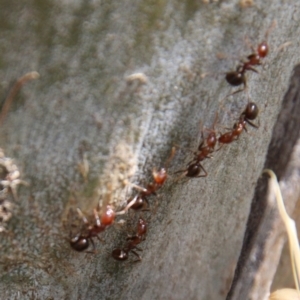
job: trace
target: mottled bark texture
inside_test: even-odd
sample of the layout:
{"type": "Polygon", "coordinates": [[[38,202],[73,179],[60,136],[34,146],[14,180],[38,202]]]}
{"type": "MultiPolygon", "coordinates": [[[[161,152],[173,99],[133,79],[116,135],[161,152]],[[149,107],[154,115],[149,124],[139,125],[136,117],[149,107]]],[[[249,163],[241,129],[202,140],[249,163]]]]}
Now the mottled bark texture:
{"type": "MultiPolygon", "coordinates": [[[[13,216],[7,226],[8,232],[1,235],[1,269],[0,292],[3,299],[224,299],[230,288],[236,265],[241,253],[247,222],[256,185],[265,163],[271,137],[294,66],[299,62],[300,19],[299,2],[292,4],[288,1],[255,1],[255,6],[242,9],[237,0],[207,4],[197,1],[37,1],[3,1],[0,5],[0,61],[1,95],[4,100],[11,82],[29,71],[39,71],[40,79],[25,84],[0,129],[0,145],[9,157],[14,157],[30,187],[21,187],[13,216]],[[139,184],[149,181],[152,168],[164,164],[174,144],[195,149],[199,141],[200,121],[206,127],[211,127],[218,111],[219,115],[216,128],[223,132],[234,123],[248,101],[248,96],[260,106],[259,129],[251,128],[235,142],[224,147],[203,163],[208,173],[207,178],[176,181],[176,175],[172,176],[157,198],[150,199],[153,212],[146,241],[141,244],[143,261],[139,263],[120,263],[112,260],[109,253],[114,247],[124,244],[126,228],[110,227],[104,235],[105,243],[96,242],[97,254],[93,255],[74,252],[69,246],[70,208],[80,207],[84,212],[91,213],[97,202],[97,193],[119,204],[130,192],[125,193],[124,179],[139,184]],[[249,91],[224,99],[233,89],[224,81],[224,72],[234,69],[241,58],[250,53],[249,40],[254,45],[263,40],[268,29],[275,18],[277,25],[268,36],[270,52],[258,74],[247,73],[249,91]],[[89,171],[81,166],[88,161],[89,171]],[[287,42],[292,42],[286,47],[280,46],[287,42]]],[[[192,156],[188,150],[178,150],[170,168],[170,174],[182,169],[192,156]]],[[[298,128],[299,119],[291,118],[295,125],[283,127],[287,141],[293,128],[298,128]]],[[[238,277],[246,273],[238,271],[231,292],[233,296],[239,286],[238,277]]],[[[284,154],[287,159],[276,171],[283,173],[289,157],[284,154]]],[[[241,259],[237,270],[242,270],[247,261],[241,259]]],[[[252,282],[248,281],[243,295],[247,295],[252,282]]],[[[271,159],[268,168],[276,168],[271,159]]],[[[297,137],[293,134],[291,148],[297,137]]]]}

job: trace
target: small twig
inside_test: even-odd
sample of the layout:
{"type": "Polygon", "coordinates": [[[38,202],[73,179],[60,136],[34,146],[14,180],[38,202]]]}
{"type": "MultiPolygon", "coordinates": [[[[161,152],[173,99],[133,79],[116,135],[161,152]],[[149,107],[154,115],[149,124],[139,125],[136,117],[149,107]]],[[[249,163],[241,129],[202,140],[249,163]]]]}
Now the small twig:
{"type": "Polygon", "coordinates": [[[0,113],[0,125],[2,124],[9,110],[13,100],[15,98],[19,91],[25,83],[31,80],[39,78],[39,73],[35,71],[27,73],[18,79],[11,89],[7,97],[4,102],[2,109],[0,113]]]}

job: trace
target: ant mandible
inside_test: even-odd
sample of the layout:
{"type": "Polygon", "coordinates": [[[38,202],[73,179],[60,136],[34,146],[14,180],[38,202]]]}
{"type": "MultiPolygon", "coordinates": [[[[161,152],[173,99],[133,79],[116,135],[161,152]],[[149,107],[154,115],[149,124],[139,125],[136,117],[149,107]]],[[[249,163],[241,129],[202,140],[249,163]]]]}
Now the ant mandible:
{"type": "Polygon", "coordinates": [[[142,251],[142,249],[138,248],[137,245],[141,243],[141,242],[145,240],[145,236],[147,232],[147,224],[145,220],[140,217],[139,216],[137,227],[136,235],[127,238],[128,242],[124,248],[117,248],[113,249],[112,253],[112,257],[116,260],[120,261],[124,261],[128,259],[129,255],[129,252],[131,252],[135,255],[136,255],[138,259],[134,262],[140,261],[142,260],[141,256],[134,250],[142,251]]]}
{"type": "Polygon", "coordinates": [[[218,141],[219,143],[224,144],[228,144],[238,139],[238,138],[243,131],[243,130],[247,131],[246,125],[247,123],[251,126],[257,128],[259,126],[255,124],[250,121],[256,119],[258,115],[259,111],[259,110],[256,104],[252,102],[251,102],[249,103],[248,103],[245,109],[240,116],[238,121],[235,123],[232,130],[219,136],[218,141]]]}

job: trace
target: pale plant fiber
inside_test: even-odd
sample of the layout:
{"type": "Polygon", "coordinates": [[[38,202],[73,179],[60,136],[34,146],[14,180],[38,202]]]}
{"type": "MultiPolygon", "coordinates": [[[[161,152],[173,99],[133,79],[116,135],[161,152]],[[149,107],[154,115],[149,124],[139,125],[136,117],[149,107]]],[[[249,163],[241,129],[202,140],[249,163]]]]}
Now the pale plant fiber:
{"type": "Polygon", "coordinates": [[[269,174],[270,178],[269,185],[271,190],[275,195],[279,212],[280,215],[285,225],[288,236],[289,246],[290,252],[291,262],[293,273],[296,289],[281,289],[274,292],[269,296],[269,300],[300,300],[300,294],[299,290],[300,280],[299,276],[300,274],[300,257],[299,244],[296,227],[294,220],[290,218],[286,211],[282,197],[282,196],[277,178],[275,174],[272,170],[266,169],[262,172],[269,174]]]}

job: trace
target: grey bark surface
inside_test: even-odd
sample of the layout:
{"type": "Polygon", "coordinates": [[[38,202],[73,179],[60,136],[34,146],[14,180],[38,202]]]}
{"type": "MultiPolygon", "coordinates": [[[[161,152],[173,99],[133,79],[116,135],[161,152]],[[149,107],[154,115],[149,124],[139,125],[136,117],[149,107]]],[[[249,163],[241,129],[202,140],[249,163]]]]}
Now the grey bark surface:
{"type": "MultiPolygon", "coordinates": [[[[283,223],[278,214],[277,204],[275,202],[273,193],[268,187],[268,183],[265,176],[259,179],[255,190],[255,194],[251,205],[251,209],[244,238],[243,246],[232,286],[227,299],[258,299],[268,294],[285,239],[285,230],[283,223]]],[[[286,207],[291,215],[300,196],[299,181],[300,160],[299,159],[299,135],[300,125],[298,121],[298,117],[300,112],[300,65],[297,65],[294,69],[289,88],[283,100],[281,110],[274,128],[265,163],[265,169],[271,169],[276,173],[277,177],[281,184],[281,188],[286,207]]]]}
{"type": "MultiPolygon", "coordinates": [[[[242,248],[245,231],[257,181],[263,169],[274,126],[295,65],[299,62],[300,20],[299,3],[257,1],[256,6],[242,10],[237,1],[224,1],[207,5],[197,1],[29,1],[25,4],[18,1],[2,1],[0,12],[0,65],[1,91],[4,99],[11,81],[32,70],[40,72],[41,78],[25,85],[0,130],[0,145],[8,156],[14,158],[30,186],[20,188],[14,215],[8,224],[8,232],[1,235],[1,270],[0,291],[4,299],[226,299],[242,248]],[[267,38],[271,50],[259,72],[247,75],[249,96],[260,107],[259,130],[249,129],[249,134],[243,134],[238,141],[224,147],[203,163],[208,173],[207,178],[176,181],[175,174],[160,191],[157,200],[151,197],[151,205],[158,203],[156,213],[152,215],[146,241],[141,244],[143,261],[139,263],[121,263],[113,260],[109,253],[115,247],[124,244],[126,231],[112,226],[104,233],[105,243],[96,242],[97,255],[73,252],[68,243],[69,231],[66,227],[69,209],[78,207],[90,214],[98,201],[95,191],[102,193],[112,190],[111,198],[119,205],[125,197],[124,178],[139,185],[150,180],[151,170],[164,164],[174,144],[195,149],[199,143],[200,121],[209,129],[219,111],[217,128],[231,127],[247,103],[247,93],[241,93],[223,100],[233,89],[225,82],[223,73],[234,68],[240,58],[250,53],[245,36],[255,44],[260,43],[274,18],[278,23],[267,38]],[[77,169],[85,154],[90,168],[86,183],[77,169]],[[142,72],[147,78],[146,84],[127,76],[142,72]],[[227,59],[219,60],[216,55],[221,52],[227,54],[227,59]],[[286,49],[277,48],[287,42],[292,42],[286,49]],[[203,73],[211,73],[203,78],[203,73]]],[[[182,169],[193,156],[188,151],[178,150],[170,168],[170,173],[182,169]]]]}

